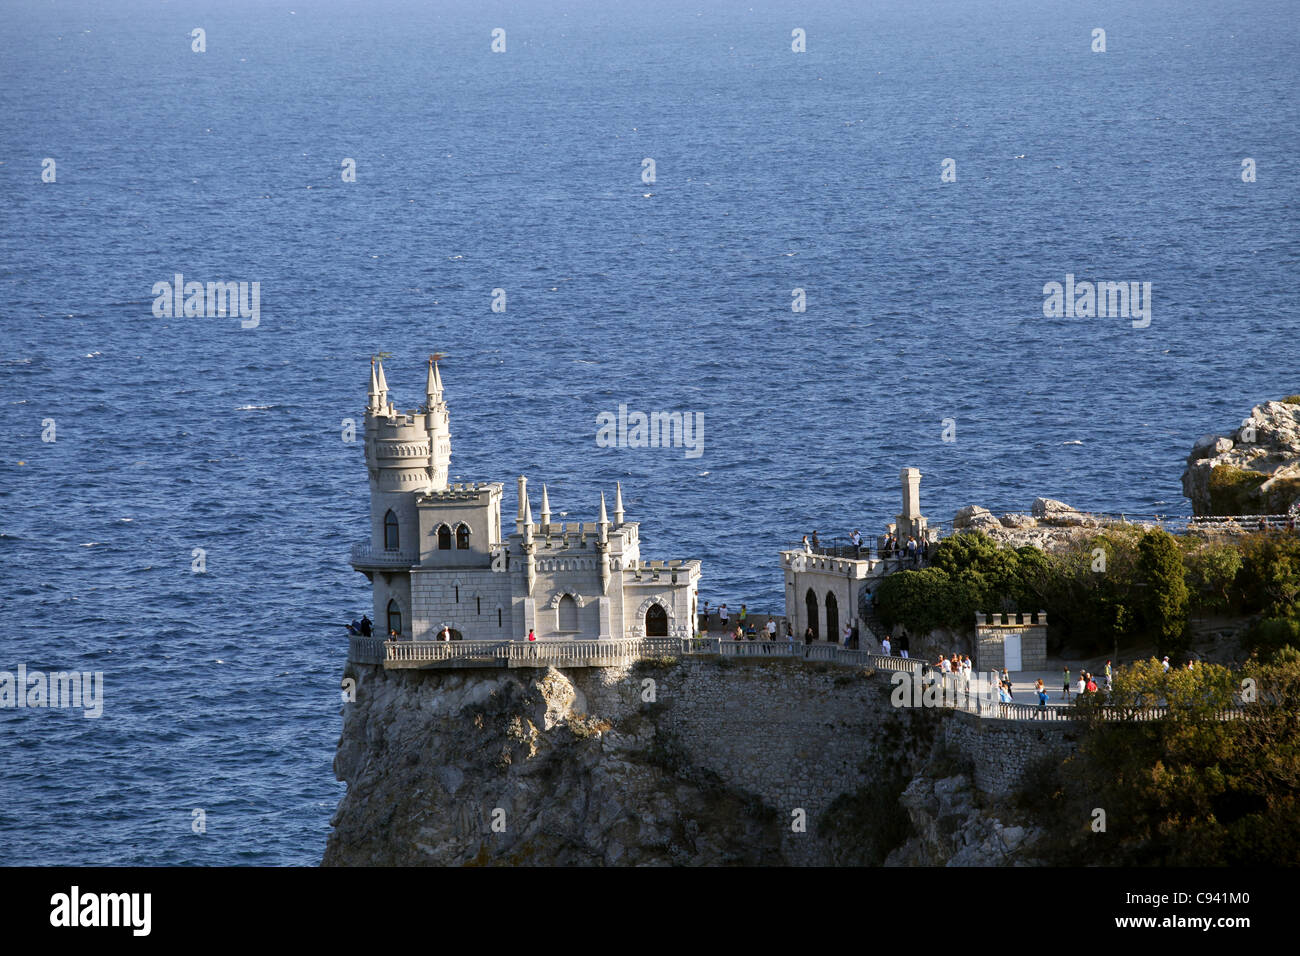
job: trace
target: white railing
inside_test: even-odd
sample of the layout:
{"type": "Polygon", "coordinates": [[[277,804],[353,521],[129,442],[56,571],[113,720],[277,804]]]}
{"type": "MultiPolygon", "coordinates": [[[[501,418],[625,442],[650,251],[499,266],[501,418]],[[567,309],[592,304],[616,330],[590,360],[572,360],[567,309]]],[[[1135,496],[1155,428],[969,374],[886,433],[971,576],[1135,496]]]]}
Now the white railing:
{"type": "MultiPolygon", "coordinates": [[[[447,665],[499,667],[586,666],[615,666],[641,660],[669,657],[778,658],[828,663],[887,672],[920,673],[928,664],[922,660],[881,655],[863,650],[851,650],[835,645],[780,641],[735,641],[712,638],[656,638],[560,641],[397,641],[351,636],[349,643],[349,662],[370,664],[432,666],[447,665]]],[[[945,680],[938,706],[988,719],[1065,722],[1078,719],[1072,708],[992,700],[950,677],[945,680]]],[[[1160,720],[1168,715],[1168,707],[1158,706],[1137,709],[1107,705],[1098,712],[1101,719],[1113,721],[1160,720]]],[[[1244,711],[1232,709],[1216,713],[1217,719],[1239,719],[1244,711]]]]}
{"type": "Polygon", "coordinates": [[[368,543],[362,542],[352,546],[350,554],[350,563],[363,566],[382,567],[390,566],[395,567],[415,565],[419,560],[419,554],[414,551],[402,551],[376,550],[368,543]]]}
{"type": "Polygon", "coordinates": [[[349,647],[348,660],[357,663],[381,663],[385,657],[384,642],[383,638],[371,637],[351,636],[349,640],[349,647]]]}

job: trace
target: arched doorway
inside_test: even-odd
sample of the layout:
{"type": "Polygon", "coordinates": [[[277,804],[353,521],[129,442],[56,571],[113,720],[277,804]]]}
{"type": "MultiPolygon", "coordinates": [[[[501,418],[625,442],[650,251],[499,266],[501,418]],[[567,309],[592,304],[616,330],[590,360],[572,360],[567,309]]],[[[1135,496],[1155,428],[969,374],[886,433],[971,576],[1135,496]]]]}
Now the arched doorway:
{"type": "Polygon", "coordinates": [[[819,638],[819,623],[818,604],[815,592],[811,588],[807,591],[805,600],[806,606],[806,618],[809,626],[812,628],[814,641],[819,638]]]}
{"type": "Polygon", "coordinates": [[[826,640],[833,641],[838,641],[840,637],[840,630],[838,626],[838,603],[834,593],[828,591],[826,598],[826,640]]]}
{"type": "Polygon", "coordinates": [[[560,598],[557,610],[557,630],[563,632],[579,632],[578,609],[577,604],[572,596],[567,594],[560,598]]]}
{"type": "Polygon", "coordinates": [[[652,605],[646,610],[645,621],[645,632],[647,637],[668,637],[668,620],[667,613],[663,607],[657,603],[652,605]]]}
{"type": "Polygon", "coordinates": [[[398,635],[402,635],[402,617],[400,608],[395,600],[389,600],[387,607],[387,620],[388,630],[390,635],[394,633],[398,635]]]}

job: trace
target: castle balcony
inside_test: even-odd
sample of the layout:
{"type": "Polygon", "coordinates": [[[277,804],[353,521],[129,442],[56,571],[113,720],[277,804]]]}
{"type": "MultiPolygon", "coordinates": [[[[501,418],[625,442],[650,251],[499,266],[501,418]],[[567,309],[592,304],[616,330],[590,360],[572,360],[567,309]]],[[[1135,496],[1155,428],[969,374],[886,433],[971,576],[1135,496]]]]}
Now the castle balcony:
{"type": "Polygon", "coordinates": [[[349,563],[357,570],[409,568],[419,562],[419,554],[414,551],[391,551],[373,548],[369,542],[362,542],[352,546],[349,563]]]}

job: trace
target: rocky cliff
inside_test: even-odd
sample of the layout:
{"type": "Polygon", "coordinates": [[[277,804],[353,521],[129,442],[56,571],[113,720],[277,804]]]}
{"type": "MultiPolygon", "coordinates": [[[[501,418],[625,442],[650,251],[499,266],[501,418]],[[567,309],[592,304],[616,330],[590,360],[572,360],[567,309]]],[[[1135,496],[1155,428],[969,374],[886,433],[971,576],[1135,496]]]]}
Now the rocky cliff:
{"type": "Polygon", "coordinates": [[[1300,506],[1300,396],[1292,396],[1284,401],[1270,401],[1254,407],[1240,427],[1224,435],[1208,434],[1198,439],[1187,459],[1187,467],[1182,477],[1183,492],[1191,500],[1195,515],[1281,514],[1300,506]]]}
{"type": "MultiPolygon", "coordinates": [[[[349,787],[333,819],[324,865],[556,865],[881,864],[890,852],[917,834],[902,795],[930,759],[945,717],[933,711],[891,707],[889,683],[880,675],[786,659],[708,660],[646,662],[631,668],[408,671],[349,666],[358,681],[356,702],[345,705],[335,771],[349,787]]],[[[923,862],[944,863],[941,851],[928,851],[923,862]]],[[[985,819],[973,800],[970,814],[985,819]]],[[[926,821],[920,802],[914,819],[926,821]]]]}

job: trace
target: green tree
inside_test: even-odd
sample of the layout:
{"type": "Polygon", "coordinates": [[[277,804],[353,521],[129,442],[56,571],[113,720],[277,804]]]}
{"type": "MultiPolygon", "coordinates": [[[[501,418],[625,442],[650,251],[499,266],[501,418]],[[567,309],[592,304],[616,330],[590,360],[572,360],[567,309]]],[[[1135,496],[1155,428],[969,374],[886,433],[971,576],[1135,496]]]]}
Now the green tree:
{"type": "Polygon", "coordinates": [[[1181,552],[1174,538],[1164,530],[1150,530],[1143,535],[1138,546],[1138,569],[1143,587],[1138,594],[1137,607],[1144,628],[1155,640],[1159,651],[1171,654],[1186,650],[1189,644],[1188,617],[1189,595],[1186,583],[1186,573],[1181,552]]]}

